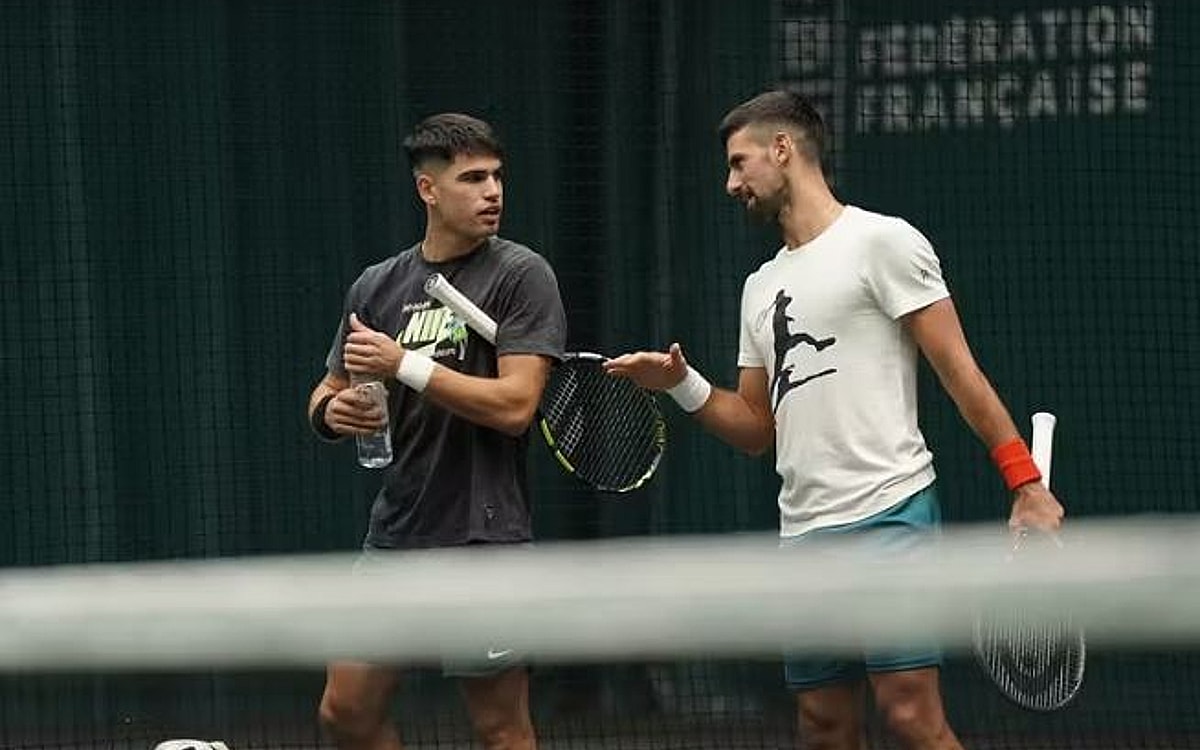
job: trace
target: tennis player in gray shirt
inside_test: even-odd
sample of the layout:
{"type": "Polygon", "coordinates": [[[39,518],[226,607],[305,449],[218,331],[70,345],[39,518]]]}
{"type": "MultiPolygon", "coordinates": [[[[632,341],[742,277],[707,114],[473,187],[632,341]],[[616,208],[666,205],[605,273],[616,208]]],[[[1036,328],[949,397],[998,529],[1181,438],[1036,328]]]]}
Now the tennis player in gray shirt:
{"type": "MultiPolygon", "coordinates": [[[[382,487],[374,501],[364,546],[367,559],[384,551],[491,543],[521,543],[531,540],[530,502],[525,468],[528,434],[551,365],[564,354],[566,323],[555,276],[548,263],[528,247],[497,237],[503,205],[503,149],[487,123],[462,114],[439,114],[423,120],[405,142],[418,194],[426,209],[427,224],[423,241],[364,271],[348,290],[341,319],[326,361],[327,372],[311,393],[308,410],[314,430],[328,440],[373,433],[388,424],[394,447],[394,462],[384,469],[382,487]],[[424,292],[424,282],[432,273],[440,273],[497,322],[496,344],[489,344],[424,292]],[[386,415],[351,383],[351,377],[382,379],[389,389],[386,415]]],[[[321,722],[339,748],[402,748],[399,733],[389,716],[400,673],[394,666],[343,662],[330,665],[320,709],[321,722]]],[[[536,742],[528,707],[528,675],[500,644],[473,662],[443,665],[447,674],[458,676],[476,734],[487,748],[534,749],[536,742]]]]}

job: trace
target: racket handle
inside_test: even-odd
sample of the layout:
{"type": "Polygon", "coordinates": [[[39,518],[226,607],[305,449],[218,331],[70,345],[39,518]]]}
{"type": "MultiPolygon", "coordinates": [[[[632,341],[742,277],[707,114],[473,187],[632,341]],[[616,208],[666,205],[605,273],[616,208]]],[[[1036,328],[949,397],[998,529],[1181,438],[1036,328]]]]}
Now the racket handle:
{"type": "Polygon", "coordinates": [[[1032,428],[1031,454],[1042,476],[1042,482],[1048,488],[1050,484],[1053,436],[1057,420],[1054,414],[1046,412],[1038,412],[1031,416],[1032,428]]]}
{"type": "Polygon", "coordinates": [[[497,327],[495,321],[458,290],[441,273],[435,273],[428,278],[424,286],[425,292],[431,297],[439,301],[458,316],[473,330],[490,343],[495,344],[497,327]]]}

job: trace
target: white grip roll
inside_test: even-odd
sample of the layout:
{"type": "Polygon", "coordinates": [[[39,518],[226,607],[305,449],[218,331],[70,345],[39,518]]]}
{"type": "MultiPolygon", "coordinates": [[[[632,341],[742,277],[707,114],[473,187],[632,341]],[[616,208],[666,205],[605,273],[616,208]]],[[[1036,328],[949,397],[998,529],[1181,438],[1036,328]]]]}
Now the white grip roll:
{"type": "Polygon", "coordinates": [[[1032,425],[1031,455],[1042,476],[1042,482],[1046,487],[1050,487],[1053,435],[1057,420],[1054,414],[1046,412],[1039,412],[1032,415],[1031,419],[1032,425]]]}
{"type": "Polygon", "coordinates": [[[494,320],[457,289],[438,272],[428,278],[424,287],[426,293],[452,311],[472,329],[490,343],[495,344],[497,326],[494,320]]]}

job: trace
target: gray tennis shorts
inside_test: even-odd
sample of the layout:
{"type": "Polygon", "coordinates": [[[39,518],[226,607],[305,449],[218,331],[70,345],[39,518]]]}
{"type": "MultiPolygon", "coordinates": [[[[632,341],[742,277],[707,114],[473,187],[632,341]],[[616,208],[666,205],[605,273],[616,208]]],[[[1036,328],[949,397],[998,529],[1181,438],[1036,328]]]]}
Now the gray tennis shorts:
{"type": "MultiPolygon", "coordinates": [[[[523,655],[501,643],[487,646],[477,657],[457,657],[453,659],[443,659],[441,663],[443,676],[451,677],[487,677],[496,675],[511,668],[523,665],[523,655]]],[[[361,553],[355,561],[354,570],[355,575],[370,575],[374,564],[396,551],[364,545],[361,553]]],[[[522,546],[529,546],[526,542],[522,546]]]]}

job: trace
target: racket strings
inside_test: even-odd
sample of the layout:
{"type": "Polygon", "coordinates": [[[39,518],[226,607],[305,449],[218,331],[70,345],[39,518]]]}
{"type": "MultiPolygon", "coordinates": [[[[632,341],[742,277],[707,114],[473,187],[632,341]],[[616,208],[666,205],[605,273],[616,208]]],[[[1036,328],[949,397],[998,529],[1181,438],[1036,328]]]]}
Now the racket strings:
{"type": "Polygon", "coordinates": [[[1085,656],[1081,630],[1069,619],[1057,622],[1032,621],[1012,613],[993,613],[982,622],[977,647],[978,656],[1003,692],[1019,704],[1030,709],[1046,711],[1061,707],[1072,699],[1081,685],[1085,656]]]}
{"type": "Polygon", "coordinates": [[[661,417],[651,395],[626,379],[612,377],[603,371],[598,360],[569,359],[553,371],[542,400],[542,419],[556,450],[581,478],[600,489],[619,490],[631,489],[651,474],[662,452],[663,430],[661,417]]]}
{"type": "Polygon", "coordinates": [[[607,486],[618,486],[637,478],[657,452],[651,428],[658,415],[649,400],[627,381],[615,380],[594,367],[565,367],[561,388],[555,391],[547,419],[558,448],[577,470],[588,474],[589,481],[607,486]]]}

